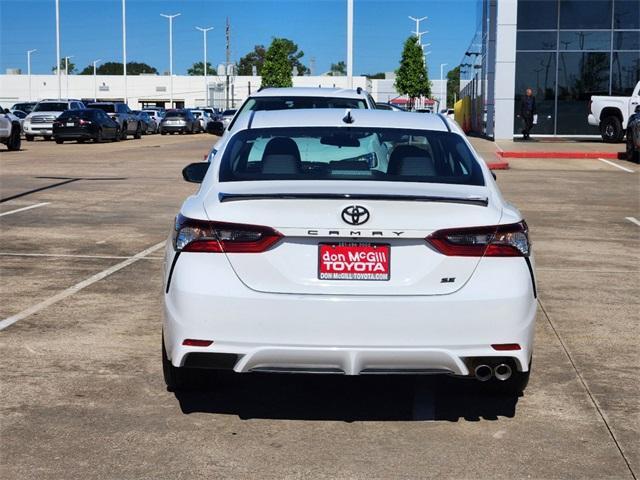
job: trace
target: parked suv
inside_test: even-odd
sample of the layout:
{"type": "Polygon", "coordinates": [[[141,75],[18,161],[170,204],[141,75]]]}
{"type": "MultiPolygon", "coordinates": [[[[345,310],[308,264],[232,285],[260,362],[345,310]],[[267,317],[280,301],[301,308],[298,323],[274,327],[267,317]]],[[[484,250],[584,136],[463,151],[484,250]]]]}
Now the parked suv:
{"type": "Polygon", "coordinates": [[[175,109],[166,111],[165,115],[160,124],[160,132],[162,135],[173,134],[177,132],[181,134],[186,133],[192,134],[196,131],[198,122],[192,113],[189,109],[175,109]]]}
{"type": "Polygon", "coordinates": [[[44,137],[45,140],[50,140],[53,134],[53,123],[65,110],[78,110],[86,108],[80,100],[70,99],[64,99],[60,100],[54,99],[47,99],[39,102],[24,120],[23,125],[23,129],[26,141],[32,141],[37,136],[44,137]]]}
{"type": "Polygon", "coordinates": [[[12,114],[7,110],[0,110],[0,142],[6,145],[9,151],[19,150],[21,146],[20,127],[19,119],[12,114]]]}
{"type": "Polygon", "coordinates": [[[143,131],[143,127],[137,115],[130,110],[127,104],[120,102],[95,102],[87,104],[87,108],[91,108],[103,110],[110,117],[118,123],[120,130],[121,140],[125,140],[129,134],[133,135],[135,139],[140,139],[143,131]]]}
{"type": "Polygon", "coordinates": [[[27,114],[32,113],[33,109],[37,104],[37,102],[21,102],[23,103],[18,103],[14,104],[11,108],[12,112],[14,110],[19,110],[24,112],[27,114]]]}

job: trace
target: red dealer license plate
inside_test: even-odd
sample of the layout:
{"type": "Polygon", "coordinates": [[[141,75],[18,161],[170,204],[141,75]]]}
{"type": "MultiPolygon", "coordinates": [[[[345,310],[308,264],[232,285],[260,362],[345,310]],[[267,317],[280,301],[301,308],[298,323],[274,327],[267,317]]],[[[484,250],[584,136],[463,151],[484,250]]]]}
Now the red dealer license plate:
{"type": "Polygon", "coordinates": [[[318,278],[322,280],[363,280],[386,281],[390,280],[390,246],[385,244],[353,243],[339,243],[335,244],[319,244],[318,278]]]}

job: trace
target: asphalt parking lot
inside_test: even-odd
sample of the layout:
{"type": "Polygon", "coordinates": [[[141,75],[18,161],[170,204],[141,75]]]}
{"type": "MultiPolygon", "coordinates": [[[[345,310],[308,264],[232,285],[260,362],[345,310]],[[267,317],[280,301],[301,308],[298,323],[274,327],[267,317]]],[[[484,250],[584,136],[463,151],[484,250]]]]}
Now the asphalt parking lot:
{"type": "Polygon", "coordinates": [[[393,478],[527,478],[636,479],[640,473],[640,347],[640,166],[621,161],[577,160],[510,160],[511,170],[496,172],[504,195],[522,210],[531,229],[537,265],[540,304],[531,381],[525,395],[519,398],[489,397],[471,383],[431,377],[341,377],[244,375],[219,390],[175,394],[167,391],[162,378],[160,355],[162,246],[183,198],[196,188],[182,181],[179,170],[188,162],[200,160],[212,144],[213,136],[152,136],[113,144],[57,145],[52,142],[23,142],[23,152],[0,151],[1,231],[0,344],[4,358],[0,394],[2,479],[316,478],[388,479],[393,478]]]}

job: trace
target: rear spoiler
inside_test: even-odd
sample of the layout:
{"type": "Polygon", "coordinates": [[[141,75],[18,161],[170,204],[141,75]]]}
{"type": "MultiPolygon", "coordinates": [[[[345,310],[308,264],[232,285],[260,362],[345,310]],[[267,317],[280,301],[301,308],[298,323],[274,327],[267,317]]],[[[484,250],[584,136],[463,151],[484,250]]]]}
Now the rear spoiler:
{"type": "Polygon", "coordinates": [[[345,194],[323,193],[263,193],[249,194],[219,193],[218,198],[221,203],[234,201],[257,200],[273,200],[316,199],[320,200],[327,199],[354,200],[371,200],[394,201],[454,203],[475,205],[488,207],[488,197],[456,197],[413,195],[377,194],[345,194]]]}

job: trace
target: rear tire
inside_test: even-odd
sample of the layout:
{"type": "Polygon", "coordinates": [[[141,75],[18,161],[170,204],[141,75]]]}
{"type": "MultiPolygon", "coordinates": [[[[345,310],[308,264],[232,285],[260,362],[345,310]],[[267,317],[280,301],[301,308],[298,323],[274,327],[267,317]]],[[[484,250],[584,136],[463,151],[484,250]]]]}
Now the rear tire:
{"type": "Polygon", "coordinates": [[[25,134],[25,139],[30,142],[34,140],[34,136],[32,135],[25,134]]]}
{"type": "Polygon", "coordinates": [[[123,124],[121,128],[120,135],[120,140],[126,140],[127,138],[127,125],[125,124],[123,124]]]}
{"type": "Polygon", "coordinates": [[[134,134],[134,139],[140,139],[142,134],[141,130],[141,126],[139,122],[136,129],[136,131],[134,134]]]}
{"type": "Polygon", "coordinates": [[[637,163],[640,163],[640,150],[634,146],[633,139],[633,135],[631,129],[628,129],[626,136],[626,158],[630,161],[637,163]]]}
{"type": "Polygon", "coordinates": [[[193,384],[191,376],[192,373],[189,369],[174,367],[168,358],[163,337],[162,339],[162,363],[164,380],[168,390],[173,391],[185,390],[193,387],[193,384]]]}
{"type": "Polygon", "coordinates": [[[50,136],[45,136],[44,139],[45,141],[49,141],[53,138],[50,136]]]}
{"type": "Polygon", "coordinates": [[[55,139],[56,144],[63,144],[64,142],[64,140],[60,139],[55,139]]]}
{"type": "Polygon", "coordinates": [[[98,131],[94,140],[95,143],[102,143],[103,141],[103,134],[102,129],[98,129],[98,131]]]}
{"type": "Polygon", "coordinates": [[[113,142],[119,142],[121,136],[119,128],[117,128],[113,139],[113,142]]]}
{"type": "Polygon", "coordinates": [[[624,132],[620,121],[617,117],[613,116],[609,116],[601,120],[600,125],[600,130],[603,141],[607,143],[616,143],[621,141],[624,136],[624,132]]]}
{"type": "Polygon", "coordinates": [[[20,150],[21,144],[20,130],[19,126],[13,125],[11,132],[10,137],[7,143],[7,147],[9,151],[16,151],[20,150]]]}

